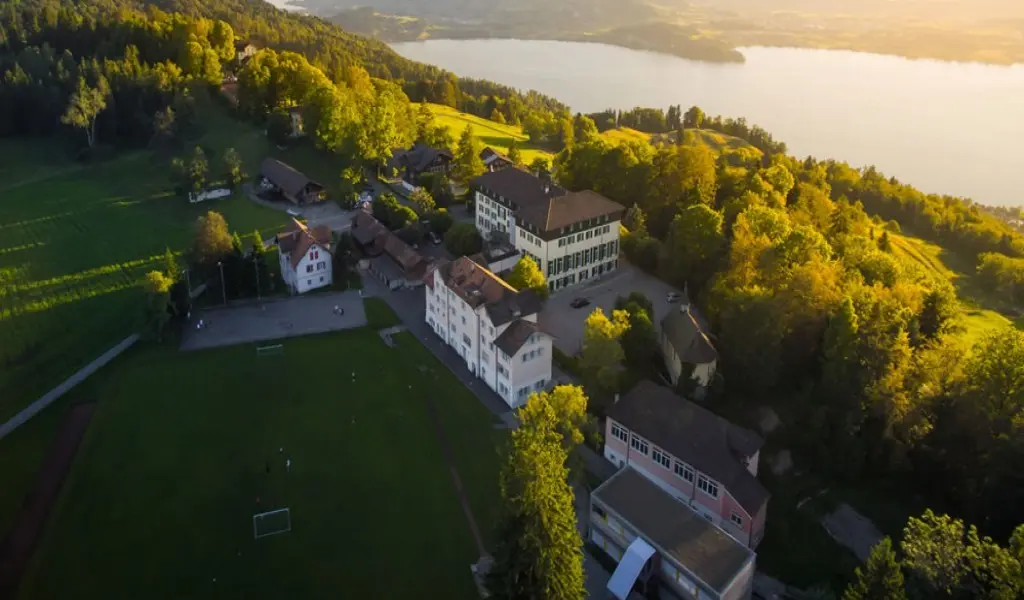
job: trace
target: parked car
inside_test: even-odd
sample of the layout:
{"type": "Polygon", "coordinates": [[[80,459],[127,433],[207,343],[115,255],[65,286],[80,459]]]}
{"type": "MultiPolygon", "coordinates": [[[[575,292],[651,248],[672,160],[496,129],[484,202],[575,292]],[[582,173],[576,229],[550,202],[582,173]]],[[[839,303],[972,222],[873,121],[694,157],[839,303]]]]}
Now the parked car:
{"type": "Polygon", "coordinates": [[[666,301],[669,303],[675,303],[680,301],[682,296],[679,292],[669,292],[666,296],[666,301]]]}
{"type": "Polygon", "coordinates": [[[570,306],[577,309],[587,306],[591,303],[587,298],[581,297],[577,297],[571,301],[570,306]]]}
{"type": "Polygon", "coordinates": [[[441,244],[442,241],[439,236],[438,237],[434,231],[430,231],[427,236],[431,243],[436,246],[441,244]]]}

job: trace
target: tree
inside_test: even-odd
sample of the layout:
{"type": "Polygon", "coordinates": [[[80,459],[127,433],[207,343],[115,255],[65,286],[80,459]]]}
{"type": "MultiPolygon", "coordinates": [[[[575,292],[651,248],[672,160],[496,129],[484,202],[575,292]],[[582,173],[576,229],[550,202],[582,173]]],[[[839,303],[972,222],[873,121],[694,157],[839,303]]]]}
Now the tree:
{"type": "Polygon", "coordinates": [[[620,341],[626,364],[640,373],[646,373],[657,370],[659,351],[656,331],[652,321],[653,313],[647,308],[634,302],[629,302],[625,309],[629,316],[629,326],[621,336],[620,341]]]}
{"type": "Polygon", "coordinates": [[[491,112],[489,118],[490,120],[502,125],[506,124],[506,120],[504,116],[498,108],[494,108],[491,112]]]}
{"type": "Polygon", "coordinates": [[[194,193],[199,193],[203,191],[206,186],[209,167],[208,161],[202,147],[196,146],[191,159],[188,165],[187,172],[190,189],[194,193]]]}
{"type": "Polygon", "coordinates": [[[546,280],[541,270],[535,261],[530,256],[523,256],[516,264],[506,278],[507,283],[518,290],[531,289],[544,299],[548,297],[549,291],[546,280]]]}
{"type": "Polygon", "coordinates": [[[886,537],[873,548],[869,557],[863,568],[859,567],[855,570],[856,581],[848,586],[843,595],[843,600],[907,600],[903,576],[890,538],[886,537]]]}
{"type": "Polygon", "coordinates": [[[448,230],[444,237],[444,245],[450,252],[456,256],[465,256],[479,252],[482,248],[483,240],[476,228],[472,223],[457,223],[448,230]]]}
{"type": "Polygon", "coordinates": [[[180,267],[174,253],[169,248],[165,248],[165,253],[163,259],[163,274],[173,282],[177,281],[180,277],[180,267]]]}
{"type": "Polygon", "coordinates": [[[608,393],[614,392],[618,386],[621,364],[624,358],[624,353],[619,341],[629,326],[629,315],[624,311],[614,309],[610,320],[601,308],[595,308],[585,321],[582,348],[579,364],[586,381],[598,390],[608,393]]]}
{"type": "Polygon", "coordinates": [[[371,204],[372,214],[374,218],[382,223],[386,226],[391,226],[392,216],[400,206],[396,197],[391,192],[385,192],[373,200],[371,204]]]}
{"type": "Polygon", "coordinates": [[[279,146],[285,145],[291,137],[293,125],[291,117],[287,111],[281,110],[277,110],[270,114],[267,120],[266,131],[268,138],[275,144],[279,146]]]}
{"type": "Polygon", "coordinates": [[[485,167],[480,156],[481,150],[480,143],[474,134],[471,125],[467,125],[460,138],[454,159],[453,175],[456,180],[465,185],[471,180],[485,172],[485,167]]]}
{"type": "Polygon", "coordinates": [[[509,147],[508,154],[508,158],[512,161],[514,165],[519,166],[523,165],[521,153],[518,146],[518,142],[516,140],[512,140],[509,147]]]}
{"type": "MultiPolygon", "coordinates": [[[[256,280],[250,288],[259,294],[268,294],[272,288],[271,274],[266,259],[266,254],[263,239],[258,229],[254,230],[249,239],[251,246],[251,255],[253,263],[253,275],[256,280]]],[[[345,262],[339,258],[337,262],[345,262]]]]}
{"type": "Polygon", "coordinates": [[[415,211],[410,207],[403,205],[398,205],[390,215],[389,221],[389,226],[394,230],[399,230],[417,222],[419,218],[415,211]]]}
{"type": "Polygon", "coordinates": [[[420,215],[424,215],[435,210],[436,208],[436,204],[431,194],[421,187],[417,187],[412,193],[409,199],[415,206],[417,211],[420,215]]]}
{"type": "Polygon", "coordinates": [[[634,305],[645,312],[649,318],[653,319],[655,315],[653,303],[648,297],[641,292],[637,291],[633,291],[626,297],[621,296],[617,297],[614,306],[614,310],[625,310],[628,312],[634,312],[630,305],[634,305]]]}
{"type": "Polygon", "coordinates": [[[661,269],[666,279],[681,286],[691,280],[698,288],[709,280],[716,268],[725,244],[722,214],[703,204],[696,204],[685,209],[673,222],[664,246],[661,269]]]}
{"type": "Polygon", "coordinates": [[[684,114],[683,125],[685,128],[696,129],[700,129],[705,118],[704,112],[698,106],[693,106],[684,114]]]}
{"type": "Polygon", "coordinates": [[[170,292],[175,281],[159,271],[152,271],[147,274],[144,287],[146,294],[144,319],[147,333],[153,336],[158,341],[162,341],[163,332],[171,317],[169,309],[170,292]]]}
{"type": "Polygon", "coordinates": [[[245,175],[241,158],[234,148],[228,148],[225,152],[223,158],[229,184],[233,187],[241,183],[244,179],[245,175]]]}
{"type": "Polygon", "coordinates": [[[564,418],[559,417],[547,394],[535,394],[519,412],[520,426],[513,431],[505,462],[500,478],[502,506],[498,529],[498,542],[494,552],[495,564],[489,575],[487,587],[492,596],[500,600],[523,600],[534,599],[581,600],[585,597],[582,544],[576,522],[573,491],[569,484],[568,453],[565,446],[564,418]]]}
{"type": "Polygon", "coordinates": [[[431,129],[434,125],[434,115],[425,102],[419,104],[416,120],[417,130],[417,141],[429,144],[428,139],[431,129]]]}
{"type": "Polygon", "coordinates": [[[155,144],[165,144],[169,143],[177,138],[178,130],[176,119],[176,114],[172,107],[168,106],[163,109],[156,112],[153,118],[153,137],[152,142],[155,144]]]}
{"type": "Polygon", "coordinates": [[[107,101],[110,91],[106,79],[101,76],[95,87],[90,87],[84,77],[79,77],[76,90],[72,93],[65,112],[61,119],[62,123],[84,130],[87,137],[88,148],[93,150],[96,140],[96,123],[98,115],[107,107],[107,101]]]}
{"type": "Polygon", "coordinates": [[[646,233],[646,217],[642,209],[635,203],[627,210],[623,220],[623,225],[632,233],[646,233]]]}
{"type": "Polygon", "coordinates": [[[198,218],[194,251],[197,261],[208,268],[215,264],[231,251],[232,245],[232,238],[226,221],[220,213],[214,211],[210,211],[204,216],[198,218]]]}
{"type": "Polygon", "coordinates": [[[550,162],[545,158],[541,156],[536,156],[530,164],[529,169],[539,177],[544,177],[550,174],[550,162]]]}

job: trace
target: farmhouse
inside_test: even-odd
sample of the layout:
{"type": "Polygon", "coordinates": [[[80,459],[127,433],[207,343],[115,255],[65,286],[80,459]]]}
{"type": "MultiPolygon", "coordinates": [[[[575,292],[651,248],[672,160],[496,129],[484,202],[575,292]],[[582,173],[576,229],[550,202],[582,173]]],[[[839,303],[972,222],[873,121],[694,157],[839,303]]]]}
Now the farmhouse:
{"type": "Polygon", "coordinates": [[[503,154],[502,154],[490,147],[487,147],[481,152],[480,157],[489,172],[499,171],[507,168],[514,167],[513,161],[503,154]]]}
{"type": "Polygon", "coordinates": [[[243,40],[235,41],[235,47],[236,61],[241,65],[254,55],[258,49],[254,45],[243,40]]]}
{"type": "Polygon", "coordinates": [[[300,172],[280,161],[267,157],[262,163],[260,168],[261,188],[272,189],[278,192],[286,199],[297,205],[319,202],[325,198],[325,188],[320,184],[310,179],[300,172]]]}
{"type": "Polygon", "coordinates": [[[672,390],[648,381],[642,381],[607,410],[604,456],[613,464],[634,469],[670,496],[687,505],[702,517],[745,545],[754,549],[763,538],[769,494],[757,478],[759,454],[763,441],[756,433],[737,426],[694,403],[677,396],[672,390]]]}
{"type": "Polygon", "coordinates": [[[421,143],[417,143],[408,150],[397,150],[393,152],[392,158],[389,162],[389,167],[397,171],[402,179],[411,184],[416,184],[420,175],[424,173],[448,173],[453,160],[453,155],[446,149],[436,149],[421,143]]]}
{"type": "Polygon", "coordinates": [[[517,291],[487,269],[467,257],[462,257],[452,262],[445,262],[432,269],[427,278],[425,319],[435,332],[464,359],[469,371],[481,379],[512,408],[523,405],[531,393],[545,389],[552,380],[552,337],[541,330],[536,321],[544,301],[532,290],[517,291]]]}
{"type": "Polygon", "coordinates": [[[491,239],[494,234],[505,235],[521,254],[532,257],[540,267],[552,292],[608,274],[617,268],[619,249],[619,223],[625,211],[623,206],[592,191],[571,192],[518,169],[510,168],[483,174],[472,182],[476,205],[476,225],[484,239],[491,239]]]}
{"type": "Polygon", "coordinates": [[[287,232],[278,234],[276,241],[279,251],[280,271],[285,284],[293,294],[301,294],[310,290],[332,285],[332,277],[331,230],[326,226],[320,226],[310,230],[303,222],[293,219],[292,224],[287,232]]]}
{"type": "Polygon", "coordinates": [[[671,383],[675,386],[684,373],[693,378],[699,386],[697,395],[701,397],[715,374],[718,355],[717,351],[692,310],[688,295],[684,291],[678,309],[671,311],[661,322],[660,344],[671,383]]]}
{"type": "Polygon", "coordinates": [[[420,254],[366,211],[359,211],[353,219],[351,232],[353,239],[363,256],[359,265],[378,278],[390,289],[410,289],[423,286],[431,261],[420,254]]]}

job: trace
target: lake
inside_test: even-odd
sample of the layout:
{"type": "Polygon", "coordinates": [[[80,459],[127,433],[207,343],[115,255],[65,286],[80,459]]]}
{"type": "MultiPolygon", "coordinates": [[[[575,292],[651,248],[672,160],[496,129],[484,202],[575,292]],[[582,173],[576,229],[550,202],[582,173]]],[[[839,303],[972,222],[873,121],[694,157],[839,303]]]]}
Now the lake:
{"type": "Polygon", "coordinates": [[[919,60],[844,51],[754,47],[741,49],[746,58],[745,64],[715,64],[600,44],[517,40],[432,40],[391,45],[401,56],[436,65],[462,76],[486,79],[526,90],[533,89],[553,97],[580,112],[594,112],[608,108],[699,106],[709,113],[748,120],[787,143],[791,154],[843,160],[857,166],[874,164],[885,173],[930,192],[964,196],[992,205],[1024,205],[1024,65],[1000,66],[919,60]]]}

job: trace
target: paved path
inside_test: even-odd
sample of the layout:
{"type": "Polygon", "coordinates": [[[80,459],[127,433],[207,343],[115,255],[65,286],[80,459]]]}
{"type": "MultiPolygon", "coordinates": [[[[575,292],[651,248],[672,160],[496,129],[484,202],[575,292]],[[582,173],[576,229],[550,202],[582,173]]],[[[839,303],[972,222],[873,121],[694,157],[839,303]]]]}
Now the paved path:
{"type": "Polygon", "coordinates": [[[365,326],[367,322],[361,296],[355,291],[340,292],[322,292],[299,296],[273,299],[257,303],[211,308],[195,312],[189,326],[183,335],[181,349],[185,351],[263,341],[349,329],[365,326]],[[201,330],[196,327],[201,319],[205,325],[201,330]],[[343,314],[335,313],[335,306],[344,310],[343,314]]]}
{"type": "Polygon", "coordinates": [[[94,403],[77,405],[67,415],[48,456],[38,473],[35,486],[28,496],[12,527],[0,545],[0,599],[15,598],[18,587],[32,557],[81,440],[91,419],[95,407],[94,403]]]}
{"type": "Polygon", "coordinates": [[[59,385],[31,404],[2,425],[0,425],[0,439],[2,439],[81,382],[135,344],[141,337],[137,334],[132,334],[81,369],[59,385]]]}

